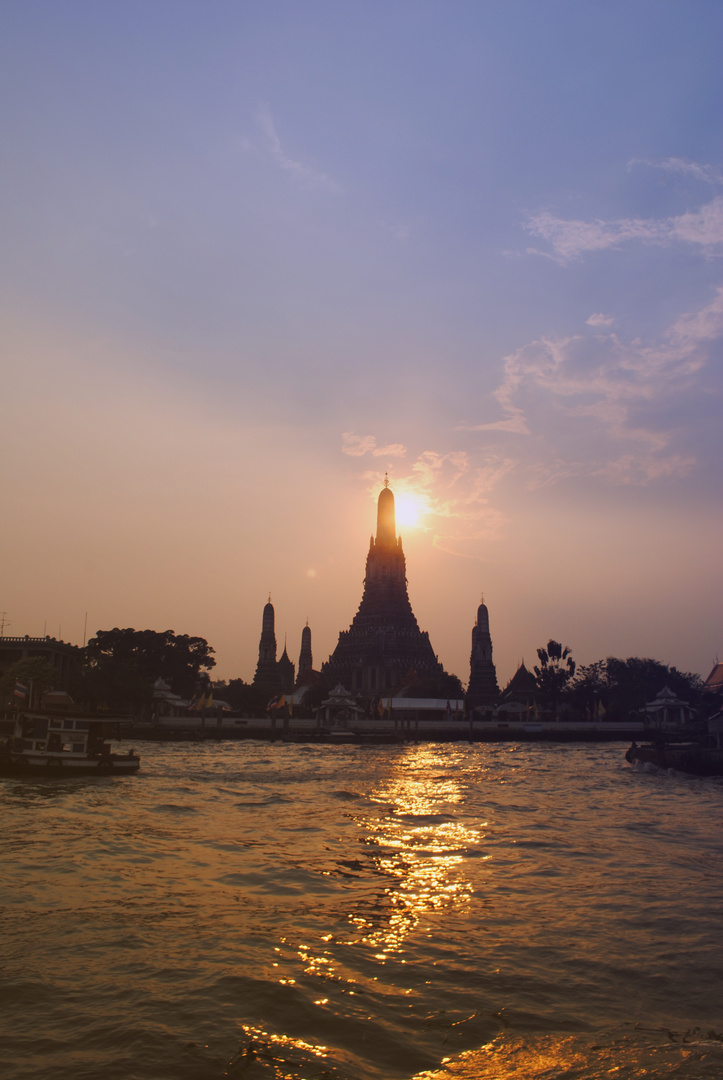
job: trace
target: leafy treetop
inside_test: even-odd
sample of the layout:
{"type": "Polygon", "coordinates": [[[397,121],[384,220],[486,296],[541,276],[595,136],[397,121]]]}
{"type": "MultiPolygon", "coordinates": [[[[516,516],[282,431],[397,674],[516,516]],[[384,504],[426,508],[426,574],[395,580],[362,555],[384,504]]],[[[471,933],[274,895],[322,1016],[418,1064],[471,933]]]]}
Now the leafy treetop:
{"type": "Polygon", "coordinates": [[[207,672],[215,666],[214,651],[203,638],[176,634],[170,630],[159,632],[148,630],[137,631],[131,628],[121,629],[115,628],[111,630],[99,630],[86,646],[86,661],[91,670],[107,669],[109,665],[121,665],[125,668],[134,671],[137,676],[150,682],[161,676],[169,685],[174,692],[187,697],[193,693],[198,682],[208,678],[207,672]]]}
{"type": "Polygon", "coordinates": [[[50,662],[40,657],[22,659],[10,665],[0,679],[0,697],[9,698],[13,693],[16,682],[21,682],[30,689],[32,683],[32,695],[35,703],[39,702],[41,696],[45,691],[54,687],[59,678],[59,672],[50,662]]]}
{"type": "Polygon", "coordinates": [[[556,713],[559,701],[576,670],[576,663],[572,657],[570,648],[550,639],[545,648],[538,648],[537,653],[540,663],[534,667],[537,685],[541,698],[551,706],[556,713]]]}
{"type": "Polygon", "coordinates": [[[676,696],[694,706],[705,705],[705,689],[700,676],[683,672],[650,658],[632,657],[625,659],[609,657],[604,660],[581,667],[570,689],[573,699],[580,709],[592,709],[596,702],[602,702],[609,717],[624,718],[631,713],[639,710],[652,699],[667,685],[676,696]]]}

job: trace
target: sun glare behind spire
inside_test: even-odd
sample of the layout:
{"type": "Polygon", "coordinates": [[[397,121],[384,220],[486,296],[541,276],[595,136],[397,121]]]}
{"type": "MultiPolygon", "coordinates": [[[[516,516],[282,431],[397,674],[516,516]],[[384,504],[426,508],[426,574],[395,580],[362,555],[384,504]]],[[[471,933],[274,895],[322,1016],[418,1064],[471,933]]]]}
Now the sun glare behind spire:
{"type": "Polygon", "coordinates": [[[397,528],[412,528],[419,527],[422,523],[422,517],[430,510],[422,497],[410,494],[401,494],[395,497],[395,507],[397,528]]]}

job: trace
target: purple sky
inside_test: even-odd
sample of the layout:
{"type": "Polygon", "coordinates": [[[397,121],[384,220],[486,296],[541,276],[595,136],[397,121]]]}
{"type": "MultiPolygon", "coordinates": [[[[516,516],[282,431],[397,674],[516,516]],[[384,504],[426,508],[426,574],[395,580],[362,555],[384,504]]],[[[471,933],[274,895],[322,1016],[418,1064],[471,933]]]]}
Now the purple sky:
{"type": "Polygon", "coordinates": [[[9,2],[0,13],[2,197],[0,216],[3,496],[0,605],[9,635],[50,633],[81,644],[86,611],[89,632],[118,625],[201,634],[216,648],[219,677],[253,677],[264,602],[272,593],[279,643],[297,661],[303,624],[311,624],[315,667],[325,660],[357,610],[377,495],[386,470],[397,498],[415,495],[422,519],[402,526],[412,605],[445,667],[467,681],[471,628],[482,592],[488,605],[500,682],[552,636],[571,646],[578,662],[639,654],[706,675],[723,646],[721,606],[721,343],[723,336],[723,68],[723,7],[717,2],[373,2],[9,2]]]}

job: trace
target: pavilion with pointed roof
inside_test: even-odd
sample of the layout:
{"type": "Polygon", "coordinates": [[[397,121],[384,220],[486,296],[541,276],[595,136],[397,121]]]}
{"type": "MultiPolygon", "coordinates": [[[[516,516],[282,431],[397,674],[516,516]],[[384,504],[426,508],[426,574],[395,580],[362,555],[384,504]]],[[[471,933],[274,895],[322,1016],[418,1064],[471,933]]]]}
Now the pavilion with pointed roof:
{"type": "Polygon", "coordinates": [[[705,688],[710,692],[723,695],[723,662],[716,661],[713,668],[704,683],[705,688]]]}
{"type": "Polygon", "coordinates": [[[507,685],[502,692],[500,700],[500,707],[504,707],[515,702],[525,707],[534,705],[537,688],[535,676],[526,667],[523,659],[507,685]]]}

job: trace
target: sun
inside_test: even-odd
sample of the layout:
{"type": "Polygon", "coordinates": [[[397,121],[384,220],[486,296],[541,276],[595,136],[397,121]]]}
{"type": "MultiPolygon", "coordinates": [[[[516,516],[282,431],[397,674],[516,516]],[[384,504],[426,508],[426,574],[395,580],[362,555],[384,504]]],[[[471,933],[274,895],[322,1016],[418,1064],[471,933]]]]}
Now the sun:
{"type": "Polygon", "coordinates": [[[395,498],[395,504],[396,520],[397,526],[401,526],[407,528],[415,528],[421,526],[423,516],[428,512],[428,508],[422,498],[418,496],[405,494],[395,498]]]}

